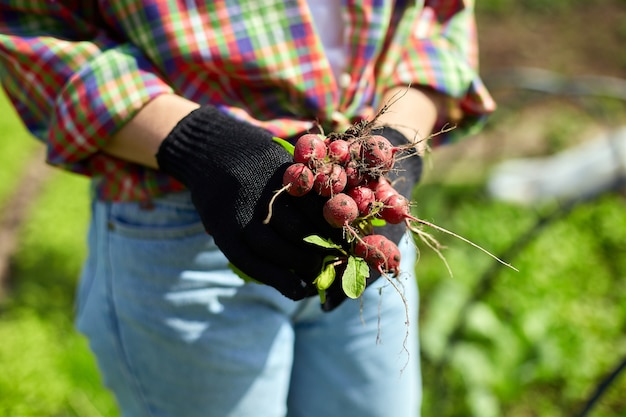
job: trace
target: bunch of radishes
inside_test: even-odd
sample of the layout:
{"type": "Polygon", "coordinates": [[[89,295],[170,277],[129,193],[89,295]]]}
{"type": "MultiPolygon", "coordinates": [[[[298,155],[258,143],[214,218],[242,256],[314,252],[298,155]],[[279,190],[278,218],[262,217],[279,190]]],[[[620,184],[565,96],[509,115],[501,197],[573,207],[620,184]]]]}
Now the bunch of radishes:
{"type": "Polygon", "coordinates": [[[347,295],[353,298],[358,297],[365,287],[365,281],[369,274],[368,266],[382,274],[395,276],[399,273],[400,253],[396,244],[381,234],[377,234],[375,228],[386,223],[398,224],[404,221],[420,221],[410,214],[409,200],[397,192],[386,176],[393,168],[399,151],[411,149],[412,145],[397,148],[384,137],[376,134],[355,135],[334,133],[329,135],[306,133],[298,138],[293,147],[283,144],[293,155],[294,162],[286,170],[283,177],[283,188],[279,191],[298,197],[314,192],[327,199],[323,207],[322,217],[334,228],[343,228],[345,241],[343,245],[314,236],[304,239],[311,243],[339,250],[342,256],[329,257],[322,272],[316,281],[320,293],[330,286],[335,277],[335,267],[342,265],[342,286],[347,295]]]}
{"type": "MultiPolygon", "coordinates": [[[[315,281],[323,302],[325,295],[324,291],[335,281],[337,269],[341,271],[342,289],[349,298],[358,298],[365,288],[370,268],[385,276],[395,288],[395,283],[388,277],[398,275],[401,256],[397,245],[386,237],[376,233],[376,226],[405,223],[406,227],[421,238],[424,243],[438,253],[446,265],[437,240],[417,226],[424,225],[453,236],[479,249],[503,264],[515,270],[515,268],[469,240],[437,225],[411,215],[410,201],[396,190],[386,176],[392,170],[402,151],[408,151],[402,157],[415,157],[414,144],[399,147],[392,144],[384,137],[371,132],[372,121],[361,125],[356,125],[344,133],[333,133],[329,135],[307,133],[299,137],[294,146],[278,137],[274,139],[291,153],[294,161],[286,170],[283,177],[283,187],[275,194],[274,199],[283,191],[295,197],[300,197],[312,192],[326,198],[322,213],[325,220],[334,228],[342,228],[345,241],[341,244],[316,236],[305,237],[305,241],[329,249],[333,249],[341,255],[326,257],[321,273],[315,281]]],[[[267,221],[271,218],[271,202],[267,221]]]]}

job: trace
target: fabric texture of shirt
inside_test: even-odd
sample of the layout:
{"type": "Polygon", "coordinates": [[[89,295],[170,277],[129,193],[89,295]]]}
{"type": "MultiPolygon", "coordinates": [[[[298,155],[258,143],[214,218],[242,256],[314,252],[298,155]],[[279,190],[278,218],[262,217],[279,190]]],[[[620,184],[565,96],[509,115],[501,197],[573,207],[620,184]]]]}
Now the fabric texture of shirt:
{"type": "Polygon", "coordinates": [[[372,116],[386,90],[396,86],[428,86],[457,100],[464,117],[449,134],[437,136],[435,140],[455,140],[477,125],[495,106],[478,73],[476,34],[472,0],[343,0],[341,8],[344,21],[345,68],[338,81],[333,72],[305,0],[290,0],[169,2],[153,0],[68,0],[58,1],[0,0],[0,72],[4,89],[28,129],[48,146],[48,163],[98,179],[98,197],[107,200],[140,200],[184,187],[163,173],[109,156],[100,150],[117,130],[148,102],[160,94],[175,93],[201,104],[212,104],[232,115],[268,129],[277,136],[290,137],[308,130],[316,120],[326,129],[336,128],[337,113],[352,121],[372,116]]]}

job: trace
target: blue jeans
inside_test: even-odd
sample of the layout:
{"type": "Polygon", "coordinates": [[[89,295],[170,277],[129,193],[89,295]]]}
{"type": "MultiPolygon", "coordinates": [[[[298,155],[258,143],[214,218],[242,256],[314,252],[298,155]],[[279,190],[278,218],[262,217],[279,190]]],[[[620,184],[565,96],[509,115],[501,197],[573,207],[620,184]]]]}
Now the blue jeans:
{"type": "Polygon", "coordinates": [[[317,297],[297,302],[291,301],[269,286],[242,282],[227,266],[227,260],[204,231],[187,193],[179,193],[156,200],[150,208],[134,203],[114,203],[94,202],[89,237],[89,253],[78,290],[77,305],[77,328],[88,337],[106,385],[114,392],[124,417],[280,417],[334,417],[417,417],[421,398],[417,325],[418,294],[413,271],[416,258],[415,248],[405,238],[401,246],[404,272],[399,280],[408,304],[411,325],[407,328],[405,306],[396,290],[382,277],[367,289],[361,299],[347,301],[331,313],[322,313],[317,297]]]}

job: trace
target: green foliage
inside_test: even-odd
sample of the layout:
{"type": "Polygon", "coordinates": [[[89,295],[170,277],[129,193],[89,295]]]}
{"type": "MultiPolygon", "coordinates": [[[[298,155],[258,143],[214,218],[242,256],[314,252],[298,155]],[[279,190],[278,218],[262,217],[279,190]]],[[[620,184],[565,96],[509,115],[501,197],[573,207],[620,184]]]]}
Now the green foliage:
{"type": "MultiPolygon", "coordinates": [[[[17,238],[20,244],[12,260],[10,275],[10,298],[1,301],[0,317],[0,416],[17,417],[116,417],[118,413],[111,395],[104,389],[93,357],[84,338],[75,331],[72,323],[75,288],[82,260],[86,253],[85,238],[88,216],[88,184],[85,178],[59,172],[45,179],[44,189],[24,214],[28,217],[17,238]]],[[[0,121],[0,133],[4,134],[0,146],[0,204],[5,204],[7,198],[16,191],[18,181],[38,144],[29,135],[14,117],[2,117],[0,121]]],[[[6,115],[12,112],[4,97],[0,95],[0,112],[6,115]]]]}
{"type": "MultiPolygon", "coordinates": [[[[626,325],[626,258],[618,255],[626,249],[626,219],[623,215],[625,204],[622,196],[608,195],[597,201],[576,207],[571,213],[564,212],[526,244],[521,246],[513,259],[506,259],[520,269],[519,273],[503,268],[489,281],[485,276],[493,261],[445,235],[438,239],[449,248],[445,252],[455,276],[449,279],[435,255],[424,250],[417,266],[423,296],[421,334],[424,355],[425,415],[456,416],[514,416],[519,415],[564,416],[575,415],[598,382],[626,353],[626,336],[623,331],[626,325]]],[[[489,249],[504,250],[537,224],[544,213],[490,201],[483,196],[480,188],[450,188],[440,183],[419,188],[421,215],[489,249]]],[[[626,402],[621,395],[626,388],[626,377],[615,383],[593,416],[614,416],[614,409],[626,411],[626,402]]]]}
{"type": "Polygon", "coordinates": [[[67,323],[59,323],[60,319],[40,317],[27,309],[20,309],[0,316],[0,368],[0,415],[19,417],[40,417],[44,416],[67,417],[92,417],[115,416],[116,412],[111,399],[103,392],[93,359],[83,339],[71,330],[67,323]]]}
{"type": "Polygon", "coordinates": [[[16,254],[12,277],[13,301],[22,306],[30,308],[44,316],[51,314],[51,309],[65,315],[73,306],[74,289],[80,267],[86,253],[86,231],[88,216],[88,184],[85,179],[77,176],[59,172],[49,180],[42,193],[32,204],[28,220],[24,225],[19,236],[20,244],[16,254]]]}

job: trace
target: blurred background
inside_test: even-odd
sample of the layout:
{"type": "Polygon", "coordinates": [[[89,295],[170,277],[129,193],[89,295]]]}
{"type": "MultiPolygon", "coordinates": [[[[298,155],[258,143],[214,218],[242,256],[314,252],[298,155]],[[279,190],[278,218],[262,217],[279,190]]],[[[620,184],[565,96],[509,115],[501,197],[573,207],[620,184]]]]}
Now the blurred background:
{"type": "MultiPolygon", "coordinates": [[[[624,184],[626,153],[626,0],[477,0],[477,14],[481,52],[481,73],[500,107],[480,133],[461,142],[432,150],[423,181],[415,191],[415,214],[475,242],[515,266],[519,272],[506,268],[480,251],[451,236],[431,231],[447,248],[443,251],[453,275],[435,253],[422,244],[417,269],[421,293],[420,330],[424,387],[423,416],[454,417],[609,417],[626,416],[626,225],[624,184]]],[[[4,97],[0,95],[0,356],[0,417],[118,417],[113,400],[103,387],[85,340],[72,328],[75,282],[85,250],[84,238],[88,218],[87,181],[83,178],[54,170],[42,164],[42,147],[28,136],[4,97]]]]}

